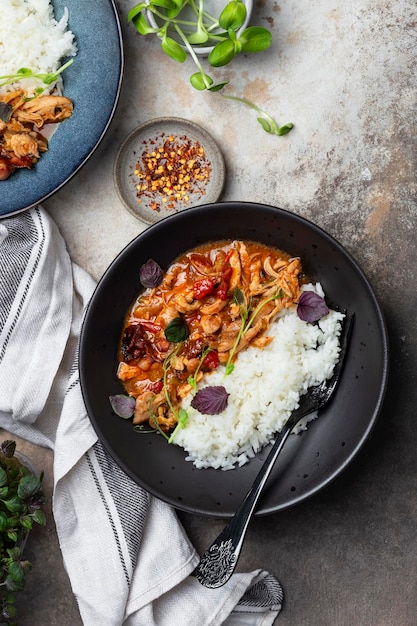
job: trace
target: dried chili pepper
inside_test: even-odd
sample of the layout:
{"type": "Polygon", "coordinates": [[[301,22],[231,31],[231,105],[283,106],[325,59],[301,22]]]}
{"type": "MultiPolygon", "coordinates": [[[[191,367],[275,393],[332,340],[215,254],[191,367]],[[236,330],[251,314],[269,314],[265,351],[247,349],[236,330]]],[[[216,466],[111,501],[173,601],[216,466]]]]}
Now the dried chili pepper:
{"type": "Polygon", "coordinates": [[[211,293],[213,290],[215,285],[212,279],[208,278],[204,278],[195,282],[193,286],[193,295],[196,300],[200,300],[211,293]]]}

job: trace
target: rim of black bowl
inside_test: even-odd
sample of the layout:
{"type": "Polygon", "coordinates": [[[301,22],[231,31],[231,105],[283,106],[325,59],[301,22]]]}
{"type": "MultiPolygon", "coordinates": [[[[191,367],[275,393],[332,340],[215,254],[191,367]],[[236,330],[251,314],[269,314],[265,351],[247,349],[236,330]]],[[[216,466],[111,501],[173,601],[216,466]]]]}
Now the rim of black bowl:
{"type": "MultiPolygon", "coordinates": [[[[169,216],[150,226],[126,245],[109,266],[98,283],[88,305],[81,330],[80,341],[79,367],[81,388],[88,415],[93,426],[104,447],[117,463],[132,479],[157,497],[180,510],[209,517],[230,518],[235,510],[222,511],[214,504],[210,507],[184,503],[181,498],[160,491],[149,485],[147,481],[137,475],[130,465],[124,460],[122,455],[115,453],[110,442],[103,435],[103,430],[99,420],[95,414],[88,387],[85,364],[88,357],[88,348],[86,342],[95,302],[108,275],[117,269],[127,255],[138,246],[139,242],[158,235],[159,231],[168,227],[172,221],[188,222],[195,216],[220,210],[229,210],[250,211],[256,209],[268,212],[275,218],[279,215],[309,229],[340,253],[354,269],[367,291],[375,315],[381,340],[381,378],[376,399],[372,411],[358,440],[344,460],[329,471],[325,478],[311,488],[306,490],[300,495],[295,492],[280,504],[262,504],[262,499],[255,515],[260,516],[270,514],[293,506],[309,498],[328,485],[343,472],[356,456],[368,438],[379,415],[387,389],[389,365],[389,351],[388,336],[384,316],[370,283],[361,268],[348,251],[331,235],[309,220],[291,212],[274,206],[254,202],[224,201],[190,208],[174,215],[169,216]]],[[[233,238],[226,235],[225,237],[216,237],[217,240],[233,238]]],[[[221,470],[196,470],[196,472],[214,471],[221,472],[221,470]]],[[[288,441],[281,454],[284,455],[285,447],[291,448],[288,441]]],[[[139,283],[133,293],[139,293],[139,283]]],[[[319,423],[320,418],[311,424],[319,423]]],[[[233,473],[240,470],[229,470],[233,473]]],[[[192,464],[184,460],[187,465],[192,464]]],[[[264,450],[270,449],[267,445],[264,450]]],[[[274,481],[273,474],[270,480],[274,481]]],[[[252,239],[256,239],[255,233],[252,239]]]]}

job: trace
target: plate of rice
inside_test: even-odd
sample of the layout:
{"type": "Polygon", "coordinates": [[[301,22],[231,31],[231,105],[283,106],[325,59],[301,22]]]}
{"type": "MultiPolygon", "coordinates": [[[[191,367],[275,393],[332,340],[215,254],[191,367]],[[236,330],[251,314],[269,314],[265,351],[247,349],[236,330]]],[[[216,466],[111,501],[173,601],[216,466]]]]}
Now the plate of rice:
{"type": "MultiPolygon", "coordinates": [[[[355,315],[355,323],[343,376],[335,398],[319,415],[311,415],[288,440],[274,468],[258,507],[257,515],[268,514],[293,505],[311,496],[335,479],[354,458],[372,430],[382,405],[388,377],[388,342],[383,315],[367,278],[346,250],[328,234],[307,220],[275,207],[243,202],[226,202],[191,208],[162,220],[139,235],[118,255],[99,283],[87,310],[80,341],[80,380],[88,415],[104,446],[126,473],[151,493],[182,510],[215,517],[231,517],[248,491],[277,433],[296,407],[302,394],[331,375],[339,354],[339,335],[345,310],[355,315]],[[120,365],[122,330],[134,303],[141,303],[139,278],[142,267],[152,258],[169,277],[168,268],[187,251],[219,241],[250,242],[283,251],[292,259],[300,259],[304,278],[296,301],[290,302],[276,314],[267,330],[268,340],[245,348],[236,356],[231,376],[227,372],[228,363],[222,363],[202,378],[196,378],[195,392],[184,396],[180,408],[188,418],[170,442],[159,431],[136,428],[131,419],[122,419],[108,399],[123,396],[124,386],[116,374],[120,365]],[[227,401],[220,410],[208,414],[192,400],[206,389],[227,389],[227,401]],[[326,311],[313,323],[307,323],[297,312],[304,291],[326,303],[326,311]]],[[[150,316],[147,323],[156,326],[150,316]]]]}
{"type": "Polygon", "coordinates": [[[0,86],[0,97],[10,90],[23,84],[29,98],[34,98],[35,90],[47,86],[28,78],[9,84],[1,77],[10,76],[28,70],[33,74],[52,74],[68,63],[66,68],[46,91],[53,90],[71,100],[73,107],[72,115],[57,125],[48,139],[47,149],[33,167],[16,169],[6,180],[0,180],[1,192],[0,217],[12,215],[32,207],[51,196],[75,175],[95,150],[103,137],[114,114],[119,97],[123,68],[123,52],[120,23],[114,1],[108,0],[98,3],[93,0],[54,0],[41,2],[34,0],[4,0],[0,17],[0,86]]]}

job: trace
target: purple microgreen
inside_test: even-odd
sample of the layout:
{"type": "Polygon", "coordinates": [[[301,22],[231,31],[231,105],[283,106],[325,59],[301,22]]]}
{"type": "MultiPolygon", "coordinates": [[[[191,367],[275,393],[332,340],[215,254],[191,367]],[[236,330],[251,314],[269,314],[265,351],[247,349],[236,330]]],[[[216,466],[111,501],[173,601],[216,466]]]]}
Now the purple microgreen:
{"type": "Polygon", "coordinates": [[[154,288],[158,286],[162,283],[163,279],[163,271],[156,261],[149,259],[146,263],[141,266],[139,275],[141,284],[146,288],[154,288]]]}
{"type": "Polygon", "coordinates": [[[303,291],[298,301],[297,312],[298,316],[302,321],[309,322],[316,322],[324,316],[328,314],[329,310],[323,298],[313,291],[303,291]]]}
{"type": "Polygon", "coordinates": [[[198,391],[191,402],[191,406],[203,414],[212,415],[216,415],[224,411],[227,407],[229,394],[223,386],[209,386],[198,391]]]}
{"type": "Polygon", "coordinates": [[[15,441],[11,440],[4,440],[0,446],[0,452],[3,453],[6,458],[12,458],[14,455],[16,447],[16,445],[15,441]]]}
{"type": "Polygon", "coordinates": [[[188,338],[189,334],[189,329],[187,324],[184,318],[179,316],[169,322],[165,329],[164,333],[167,340],[172,343],[179,343],[184,341],[188,338]]]}
{"type": "Polygon", "coordinates": [[[127,395],[119,394],[109,396],[109,400],[112,408],[115,414],[125,419],[131,418],[134,412],[136,403],[135,398],[127,395]]]}

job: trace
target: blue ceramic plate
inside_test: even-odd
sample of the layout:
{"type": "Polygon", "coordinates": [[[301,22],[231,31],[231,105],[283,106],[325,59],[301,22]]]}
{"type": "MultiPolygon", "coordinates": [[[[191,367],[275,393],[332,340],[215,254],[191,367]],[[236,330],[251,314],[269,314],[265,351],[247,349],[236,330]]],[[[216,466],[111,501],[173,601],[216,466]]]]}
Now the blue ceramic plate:
{"type": "Polygon", "coordinates": [[[53,0],[56,20],[61,19],[65,6],[69,12],[69,27],[75,35],[78,51],[73,63],[63,74],[65,95],[74,102],[73,116],[59,125],[49,143],[49,148],[32,170],[18,170],[9,179],[1,182],[0,207],[0,217],[8,216],[30,208],[49,197],[73,177],[95,150],[103,137],[114,114],[119,95],[122,77],[123,63],[123,53],[120,22],[113,0],[53,0]]]}

